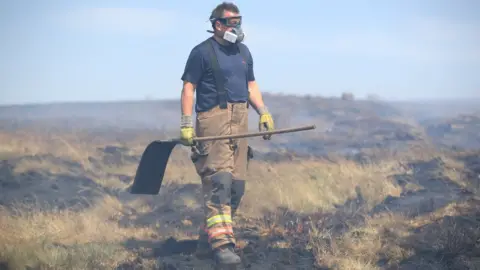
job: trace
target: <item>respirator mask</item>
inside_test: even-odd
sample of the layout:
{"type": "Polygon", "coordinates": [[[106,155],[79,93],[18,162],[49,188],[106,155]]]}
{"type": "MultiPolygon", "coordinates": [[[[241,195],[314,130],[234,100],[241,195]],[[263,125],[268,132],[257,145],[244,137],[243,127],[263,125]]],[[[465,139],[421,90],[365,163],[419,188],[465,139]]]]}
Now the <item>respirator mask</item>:
{"type": "Polygon", "coordinates": [[[230,31],[225,31],[224,36],[223,34],[223,39],[232,43],[237,43],[242,42],[245,36],[245,35],[241,27],[242,26],[237,26],[231,29],[233,30],[230,31]]]}
{"type": "MultiPolygon", "coordinates": [[[[212,21],[212,26],[215,27],[215,22],[218,21],[222,24],[227,27],[232,28],[230,31],[225,31],[223,35],[223,39],[231,43],[239,43],[243,41],[245,37],[245,34],[241,26],[242,21],[242,17],[240,16],[235,16],[237,17],[219,18],[210,18],[211,23],[212,21]]],[[[214,32],[212,31],[208,31],[212,33],[214,32]]]]}

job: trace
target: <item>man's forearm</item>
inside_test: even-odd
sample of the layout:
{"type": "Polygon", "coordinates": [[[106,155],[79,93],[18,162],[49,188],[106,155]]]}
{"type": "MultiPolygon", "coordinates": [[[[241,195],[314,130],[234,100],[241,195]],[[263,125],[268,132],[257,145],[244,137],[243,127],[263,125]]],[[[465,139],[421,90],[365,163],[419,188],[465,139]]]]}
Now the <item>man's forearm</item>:
{"type": "Polygon", "coordinates": [[[186,115],[191,116],[193,113],[193,108],[194,94],[195,90],[194,85],[188,83],[184,83],[181,95],[181,109],[182,115],[186,115]]]}
{"type": "Polygon", "coordinates": [[[249,102],[256,111],[258,114],[262,114],[262,112],[266,109],[265,106],[262,95],[256,83],[249,83],[249,102]]]}
{"type": "Polygon", "coordinates": [[[181,105],[182,121],[182,125],[189,125],[192,121],[193,108],[194,98],[195,86],[191,84],[187,83],[185,83],[182,90],[181,97],[181,105]]]}

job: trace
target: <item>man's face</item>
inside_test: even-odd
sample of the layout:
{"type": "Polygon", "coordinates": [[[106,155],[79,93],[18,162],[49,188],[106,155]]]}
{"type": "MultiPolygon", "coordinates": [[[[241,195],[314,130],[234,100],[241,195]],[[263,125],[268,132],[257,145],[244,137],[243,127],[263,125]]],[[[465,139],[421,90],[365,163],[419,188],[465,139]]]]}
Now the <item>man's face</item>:
{"type": "Polygon", "coordinates": [[[222,19],[217,20],[216,25],[217,32],[222,35],[227,31],[231,31],[232,29],[233,28],[240,24],[241,24],[241,16],[237,13],[236,13],[229,11],[225,11],[222,19]]]}

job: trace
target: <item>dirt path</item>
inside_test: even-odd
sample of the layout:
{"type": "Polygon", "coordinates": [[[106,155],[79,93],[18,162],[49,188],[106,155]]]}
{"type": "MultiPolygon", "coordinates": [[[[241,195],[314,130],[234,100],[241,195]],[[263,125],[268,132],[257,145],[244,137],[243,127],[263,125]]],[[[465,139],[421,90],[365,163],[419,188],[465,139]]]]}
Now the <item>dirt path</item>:
{"type": "Polygon", "coordinates": [[[399,198],[388,196],[383,203],[374,208],[372,212],[374,214],[385,211],[397,213],[401,213],[406,216],[411,217],[433,212],[438,209],[444,207],[453,202],[461,202],[471,198],[472,194],[445,175],[445,164],[440,158],[424,162],[413,163],[408,165],[412,170],[411,174],[394,175],[396,181],[404,190],[399,198]]]}

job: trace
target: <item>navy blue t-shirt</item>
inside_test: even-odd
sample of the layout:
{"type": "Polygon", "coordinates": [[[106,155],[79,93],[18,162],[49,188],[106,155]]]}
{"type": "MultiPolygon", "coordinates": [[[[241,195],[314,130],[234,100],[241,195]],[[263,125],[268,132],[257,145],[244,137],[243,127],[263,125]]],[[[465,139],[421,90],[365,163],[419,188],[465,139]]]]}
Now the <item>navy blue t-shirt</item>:
{"type": "MultiPolygon", "coordinates": [[[[253,69],[253,60],[250,52],[245,44],[241,43],[229,45],[222,45],[216,41],[213,37],[210,37],[213,43],[221,72],[224,76],[225,86],[227,101],[232,103],[247,102],[249,97],[248,86],[248,81],[255,81],[253,69]],[[243,59],[237,46],[242,46],[246,53],[247,59],[243,59]]],[[[186,63],[185,69],[181,79],[192,83],[196,85],[196,101],[195,112],[201,112],[206,111],[218,105],[216,85],[214,74],[210,58],[208,40],[199,44],[192,49],[186,63]]]]}

